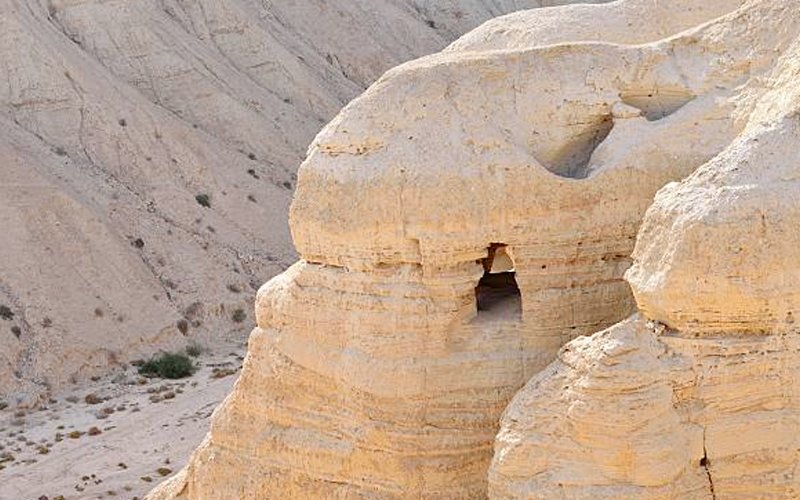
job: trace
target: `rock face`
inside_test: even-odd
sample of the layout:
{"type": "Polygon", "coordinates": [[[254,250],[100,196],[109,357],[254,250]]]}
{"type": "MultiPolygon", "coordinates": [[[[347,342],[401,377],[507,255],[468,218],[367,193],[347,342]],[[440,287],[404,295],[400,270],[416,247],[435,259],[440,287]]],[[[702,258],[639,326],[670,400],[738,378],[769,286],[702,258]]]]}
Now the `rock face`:
{"type": "Polygon", "coordinates": [[[799,495],[797,427],[800,422],[797,351],[800,340],[795,320],[800,311],[800,262],[797,258],[800,180],[800,92],[796,83],[800,70],[800,14],[793,2],[748,2],[741,10],[695,33],[695,41],[710,37],[721,42],[748,33],[750,54],[775,52],[773,68],[742,83],[740,97],[749,115],[746,125],[726,149],[685,180],[663,188],[648,211],[636,245],[633,267],[626,273],[641,313],[601,333],[571,342],[560,352],[558,361],[537,375],[518,393],[504,414],[489,477],[491,500],[568,498],[577,499],[685,500],[694,499],[796,499],[799,495]]]}
{"type": "Polygon", "coordinates": [[[249,306],[251,292],[295,260],[286,220],[296,167],[313,135],[345,104],[390,67],[441,48],[462,33],[493,16],[544,3],[539,0],[447,2],[420,0],[273,2],[197,0],[2,0],[0,11],[0,153],[3,159],[0,195],[0,306],[11,310],[0,318],[0,396],[12,404],[32,402],[52,388],[100,373],[106,367],[186,342],[175,323],[186,318],[189,334],[207,343],[237,327],[229,320],[234,309],[249,306]],[[206,207],[195,198],[207,194],[206,207]]]}
{"type": "MultiPolygon", "coordinates": [[[[548,367],[563,343],[614,325],[637,310],[624,276],[644,214],[660,187],[721,161],[761,117],[771,116],[766,95],[783,96],[776,82],[793,80],[786,74],[799,27],[792,1],[684,2],[671,20],[662,2],[627,0],[601,7],[569,6],[520,15],[546,41],[542,44],[510,31],[499,52],[495,28],[516,18],[498,20],[441,53],[393,69],[344,110],[315,138],[301,171],[289,222],[301,261],[260,289],[256,306],[257,322],[243,372],[232,394],[216,412],[209,435],[184,471],[155,490],[147,499],[368,499],[559,498],[564,487],[571,498],[705,498],[713,456],[703,454],[703,418],[687,417],[702,400],[690,391],[703,363],[693,359],[704,346],[730,351],[733,379],[741,383],[752,367],[736,365],[758,341],[744,336],[736,343],[703,344],[703,336],[673,334],[676,353],[665,358],[658,326],[638,316],[593,337],[576,340],[548,367]],[[633,16],[660,20],[657,28],[637,34],[595,32],[568,24],[572,14],[586,17],[585,10],[624,28],[633,16]],[[505,414],[487,487],[487,473],[501,413],[514,394],[536,374],[505,414]],[[676,398],[692,408],[676,409],[676,398]]],[[[656,299],[689,278],[668,268],[646,287],[637,287],[638,264],[629,274],[643,311],[658,311],[662,322],[685,315],[656,299]]],[[[773,338],[763,344],[776,357],[763,359],[760,370],[785,369],[790,358],[773,338]]],[[[724,400],[727,379],[705,378],[706,404],[740,404],[724,400]]],[[[667,266],[671,262],[655,253],[670,246],[655,239],[652,248],[640,241],[638,258],[667,266]]],[[[642,233],[659,239],[670,223],[647,223],[642,233]]],[[[778,318],[779,303],[768,312],[755,299],[752,314],[778,318]]],[[[715,430],[724,432],[748,426],[747,415],[715,430]]],[[[681,298],[704,311],[714,302],[681,298]]],[[[689,271],[712,281],[716,276],[705,268],[689,271]]],[[[718,314],[737,306],[722,302],[718,314]]],[[[784,247],[774,248],[775,267],[784,247]]],[[[717,280],[731,279],[723,267],[717,280]]]]}

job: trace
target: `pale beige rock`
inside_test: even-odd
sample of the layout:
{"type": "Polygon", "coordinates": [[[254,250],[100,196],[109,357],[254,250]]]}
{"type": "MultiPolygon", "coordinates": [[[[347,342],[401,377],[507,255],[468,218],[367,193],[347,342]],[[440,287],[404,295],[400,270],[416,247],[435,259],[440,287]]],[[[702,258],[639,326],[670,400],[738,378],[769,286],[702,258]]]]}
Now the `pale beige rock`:
{"type": "Polygon", "coordinates": [[[110,366],[186,343],[175,323],[186,315],[190,324],[189,335],[209,345],[245,331],[229,319],[236,308],[249,308],[254,290],[294,260],[286,218],[297,167],[308,144],[326,121],[389,67],[436,50],[489,17],[541,3],[537,1],[428,2],[420,0],[269,2],[242,0],[0,0],[0,8],[0,222],[0,306],[10,307],[15,317],[0,321],[0,397],[12,404],[33,405],[51,390],[102,373],[110,366]],[[201,193],[210,195],[211,208],[203,208],[194,200],[201,193]]]}
{"type": "Polygon", "coordinates": [[[800,312],[797,290],[800,280],[798,221],[800,217],[800,157],[800,103],[797,80],[800,70],[800,14],[794,2],[751,1],[738,11],[692,36],[724,43],[745,33],[756,35],[746,49],[753,54],[775,53],[773,69],[742,83],[738,112],[749,113],[749,122],[724,151],[683,181],[661,189],[647,214],[633,254],[634,264],[627,274],[641,313],[601,333],[565,345],[556,362],[535,376],[515,397],[503,416],[489,475],[491,500],[540,500],[553,498],[654,500],[735,499],[797,499],[799,494],[797,428],[800,418],[797,383],[799,334],[794,319],[800,312]]]}
{"type": "Polygon", "coordinates": [[[524,49],[532,46],[581,41],[599,41],[622,44],[638,44],[657,41],[735,10],[745,0],[711,0],[701,3],[691,0],[618,0],[607,5],[576,4],[567,8],[557,9],[526,10],[499,17],[487,22],[459,39],[448,47],[446,51],[474,51],[524,49]]]}
{"type": "Polygon", "coordinates": [[[661,500],[797,498],[800,485],[796,477],[798,416],[796,378],[798,367],[795,357],[800,335],[733,335],[700,338],[651,324],[637,317],[595,335],[570,342],[561,352],[558,361],[535,376],[515,398],[504,414],[489,478],[491,499],[548,499],[552,498],[661,500]]]}
{"type": "Polygon", "coordinates": [[[641,310],[647,316],[687,333],[707,334],[724,332],[783,333],[796,331],[795,319],[800,315],[800,261],[798,255],[800,236],[797,226],[800,209],[797,199],[800,162],[796,153],[800,140],[796,117],[800,109],[800,92],[796,83],[800,70],[800,41],[795,41],[774,72],[756,85],[767,91],[756,107],[747,129],[728,149],[682,183],[668,186],[660,192],[639,236],[634,265],[627,275],[641,310]]]}
{"type": "MultiPolygon", "coordinates": [[[[209,434],[184,473],[153,491],[148,500],[183,499],[458,499],[487,497],[487,471],[501,411],[524,382],[549,364],[565,341],[608,327],[635,311],[629,288],[622,278],[644,213],[657,190],[671,180],[681,179],[721,152],[743,129],[755,103],[746,80],[769,74],[781,54],[771,40],[776,32],[789,41],[797,24],[777,6],[759,5],[655,44],[635,45],[579,42],[499,51],[449,51],[393,69],[337,116],[317,137],[301,170],[291,213],[292,234],[302,260],[260,289],[256,306],[258,327],[252,335],[243,374],[226,402],[217,411],[209,434]],[[491,255],[507,261],[496,264],[501,270],[513,265],[519,296],[508,286],[503,297],[485,284],[508,285],[509,276],[481,277],[494,266],[491,255]],[[760,29],[737,31],[732,28],[749,16],[762,16],[775,22],[760,29]]],[[[668,414],[647,437],[670,431],[693,443],[694,430],[668,414]]],[[[672,454],[657,449],[647,461],[655,468],[666,459],[671,467],[682,460],[684,449],[672,454]]],[[[703,474],[686,478],[688,486],[706,490],[703,474]]],[[[675,21],[675,30],[686,30],[688,23],[675,21]]],[[[658,357],[651,348],[642,357],[658,357]]]]}

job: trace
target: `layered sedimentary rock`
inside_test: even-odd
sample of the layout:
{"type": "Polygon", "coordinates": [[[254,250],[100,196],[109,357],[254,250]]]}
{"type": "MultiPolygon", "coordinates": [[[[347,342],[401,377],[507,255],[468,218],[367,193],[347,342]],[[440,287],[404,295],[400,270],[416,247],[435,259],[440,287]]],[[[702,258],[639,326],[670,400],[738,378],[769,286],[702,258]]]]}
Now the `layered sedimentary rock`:
{"type": "MultiPolygon", "coordinates": [[[[185,470],[150,494],[149,499],[421,498],[432,499],[487,498],[487,468],[501,413],[514,393],[533,375],[547,367],[565,341],[606,328],[636,311],[624,274],[644,213],[658,189],[719,155],[745,128],[768,78],[798,30],[790,2],[714,3],[685,3],[699,12],[696,24],[683,12],[668,25],[674,32],[598,38],[576,31],[574,43],[515,46],[519,37],[510,36],[508,50],[453,49],[391,70],[319,133],[301,170],[291,213],[292,235],[302,260],[260,289],[256,309],[258,323],[240,381],[215,415],[209,435],[185,470]]],[[[694,428],[667,414],[646,437],[672,432],[694,446],[694,428]]],[[[630,1],[609,5],[609,20],[627,7],[642,17],[665,14],[661,2],[630,1]]],[[[584,6],[542,13],[567,34],[570,9],[583,13],[584,6]]],[[[705,492],[704,474],[686,476],[688,486],[705,492]]],[[[648,463],[680,460],[658,448],[648,463]]],[[[504,486],[504,471],[493,471],[495,496],[504,486]]],[[[621,434],[587,434],[586,438],[601,441],[621,434]]],[[[647,371],[654,381],[673,367],[647,371]]],[[[613,330],[638,332],[640,321],[613,330]]],[[[658,358],[655,346],[640,356],[658,358]]],[[[525,470],[526,456],[519,455],[519,469],[525,470]]],[[[526,15],[536,27],[537,12],[526,15]]],[[[552,425],[562,425],[555,409],[552,425]]],[[[563,459],[568,468],[578,454],[563,459]]],[[[673,406],[659,402],[662,414],[673,406]]]]}
{"type": "Polygon", "coordinates": [[[751,33],[782,25],[748,47],[773,47],[780,54],[772,71],[745,83],[742,94],[750,114],[748,124],[724,151],[685,180],[661,189],[647,214],[637,241],[632,268],[626,273],[641,313],[601,333],[568,343],[555,363],[535,376],[515,398],[504,414],[489,476],[491,500],[597,499],[670,500],[717,499],[796,499],[800,494],[797,430],[800,419],[798,376],[800,335],[795,319],[800,312],[800,261],[797,257],[800,180],[800,91],[796,81],[800,73],[800,12],[794,2],[750,2],[724,25],[707,28],[721,38],[726,32],[751,33]]]}
{"type": "Polygon", "coordinates": [[[244,334],[229,318],[236,308],[249,308],[252,292],[295,260],[286,219],[297,166],[314,135],[344,105],[391,66],[437,50],[486,19],[521,8],[556,3],[536,0],[447,2],[421,0],[262,2],[246,0],[1,0],[0,15],[0,306],[11,310],[0,317],[0,399],[10,404],[33,404],[52,389],[102,373],[113,365],[187,342],[175,324],[186,320],[189,336],[212,346],[218,338],[244,334]]]}

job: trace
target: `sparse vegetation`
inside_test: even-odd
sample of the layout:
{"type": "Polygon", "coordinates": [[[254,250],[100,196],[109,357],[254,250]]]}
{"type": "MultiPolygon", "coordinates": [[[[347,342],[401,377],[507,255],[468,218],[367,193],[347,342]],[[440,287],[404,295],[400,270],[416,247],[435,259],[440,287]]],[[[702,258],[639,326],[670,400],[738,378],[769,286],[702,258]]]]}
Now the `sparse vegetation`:
{"type": "Polygon", "coordinates": [[[140,375],[170,379],[178,379],[190,376],[196,371],[196,367],[189,357],[183,354],[175,353],[161,353],[144,362],[137,368],[140,375]]]}
{"type": "Polygon", "coordinates": [[[188,333],[189,325],[188,321],[184,319],[182,319],[177,321],[176,326],[177,327],[181,334],[185,335],[188,333]]]}
{"type": "Polygon", "coordinates": [[[198,327],[203,322],[201,321],[204,311],[204,305],[200,302],[193,302],[183,311],[183,315],[186,320],[190,321],[193,326],[198,327]]]}
{"type": "Polygon", "coordinates": [[[245,321],[247,318],[247,316],[244,310],[240,308],[235,310],[232,316],[232,320],[237,323],[241,323],[245,321]]]}
{"type": "Polygon", "coordinates": [[[90,405],[94,405],[102,403],[103,399],[98,396],[94,393],[90,393],[85,396],[84,399],[85,402],[90,405]]]}
{"type": "Polygon", "coordinates": [[[4,305],[0,305],[0,319],[6,320],[8,321],[13,320],[14,316],[15,316],[13,312],[8,306],[4,305]]]}
{"type": "Polygon", "coordinates": [[[195,198],[198,204],[199,204],[205,208],[210,208],[211,206],[211,202],[210,197],[208,194],[200,193],[202,194],[198,194],[195,198]]]}
{"type": "Polygon", "coordinates": [[[185,349],[187,355],[191,357],[198,357],[203,354],[207,350],[203,346],[195,342],[191,342],[185,349]]]}
{"type": "Polygon", "coordinates": [[[172,470],[168,468],[162,467],[157,469],[157,473],[161,476],[163,477],[167,476],[172,473],[172,470]]]}
{"type": "Polygon", "coordinates": [[[212,369],[211,379],[219,379],[227,377],[236,374],[237,370],[233,368],[222,368],[216,367],[212,369]]]}

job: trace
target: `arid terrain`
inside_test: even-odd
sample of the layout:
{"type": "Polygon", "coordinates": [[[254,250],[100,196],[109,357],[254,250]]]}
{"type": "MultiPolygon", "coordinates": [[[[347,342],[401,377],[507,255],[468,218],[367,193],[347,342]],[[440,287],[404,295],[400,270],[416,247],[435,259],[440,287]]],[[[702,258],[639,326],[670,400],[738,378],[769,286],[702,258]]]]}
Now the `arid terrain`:
{"type": "Polygon", "coordinates": [[[0,468],[0,498],[5,500],[50,498],[81,499],[124,499],[141,498],[156,483],[171,475],[185,465],[190,453],[204,437],[212,411],[230,390],[240,367],[244,350],[241,344],[219,345],[217,355],[204,354],[198,359],[202,367],[192,378],[175,381],[145,378],[138,375],[134,367],[120,368],[110,377],[73,387],[35,410],[7,411],[0,413],[0,468]]]}
{"type": "Polygon", "coordinates": [[[155,488],[145,500],[429,500],[796,500],[800,491],[798,315],[800,311],[800,157],[800,10],[795,0],[619,0],[609,3],[528,10],[488,21],[441,52],[395,67],[340,112],[315,138],[300,169],[289,218],[298,261],[257,292],[255,328],[237,385],[212,416],[207,436],[184,469],[155,488]]]}
{"type": "Polygon", "coordinates": [[[795,0],[134,0],[0,0],[0,325],[0,500],[795,500],[800,497],[800,359],[800,230],[800,9],[795,0]]]}

